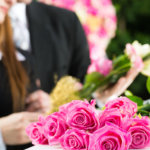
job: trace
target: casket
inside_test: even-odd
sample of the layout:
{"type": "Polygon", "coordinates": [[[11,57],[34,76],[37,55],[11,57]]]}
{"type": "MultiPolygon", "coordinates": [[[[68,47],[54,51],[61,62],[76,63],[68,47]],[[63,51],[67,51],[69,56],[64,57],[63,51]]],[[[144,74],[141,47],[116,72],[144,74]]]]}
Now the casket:
{"type": "Polygon", "coordinates": [[[30,148],[26,149],[27,150],[64,150],[60,147],[62,146],[56,145],[58,146],[52,146],[40,145],[36,145],[38,146],[34,146],[30,148]]]}
{"type": "MultiPolygon", "coordinates": [[[[50,146],[40,145],[36,145],[38,146],[34,146],[30,148],[26,149],[27,150],[63,150],[59,145],[55,146],[50,146]]],[[[150,150],[150,148],[146,148],[143,150],[150,150]]]]}

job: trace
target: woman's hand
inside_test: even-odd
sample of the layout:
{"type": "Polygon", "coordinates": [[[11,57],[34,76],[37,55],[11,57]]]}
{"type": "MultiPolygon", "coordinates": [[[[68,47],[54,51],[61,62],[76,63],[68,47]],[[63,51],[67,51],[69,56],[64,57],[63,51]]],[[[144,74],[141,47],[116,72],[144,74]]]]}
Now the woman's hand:
{"type": "Polygon", "coordinates": [[[39,91],[36,91],[31,94],[27,97],[26,102],[28,105],[27,109],[26,110],[30,112],[39,112],[46,113],[50,111],[50,105],[51,107],[50,100],[50,96],[45,92],[41,90],[37,90],[39,91]]]}
{"type": "Polygon", "coordinates": [[[136,68],[134,67],[130,69],[126,75],[126,76],[120,78],[116,84],[111,87],[107,88],[105,91],[101,92],[97,91],[94,95],[96,99],[97,97],[98,101],[99,99],[101,103],[105,104],[106,102],[107,101],[111,99],[115,98],[121,95],[130,85],[134,80],[139,73],[139,70],[136,68]]]}
{"type": "Polygon", "coordinates": [[[5,117],[1,118],[0,119],[0,130],[2,134],[3,138],[5,144],[10,145],[15,145],[26,144],[30,142],[31,142],[27,135],[25,130],[28,125],[33,122],[36,122],[38,119],[39,113],[23,112],[19,113],[15,113],[5,117]]]}

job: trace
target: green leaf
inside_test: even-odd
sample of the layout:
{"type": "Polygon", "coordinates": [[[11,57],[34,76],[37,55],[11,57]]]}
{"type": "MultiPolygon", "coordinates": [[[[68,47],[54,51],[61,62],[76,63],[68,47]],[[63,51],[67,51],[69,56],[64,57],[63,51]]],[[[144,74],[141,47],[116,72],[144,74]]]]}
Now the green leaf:
{"type": "Polygon", "coordinates": [[[137,103],[138,106],[142,106],[143,105],[143,101],[142,98],[135,96],[127,96],[129,99],[136,103],[137,103]]]}
{"type": "Polygon", "coordinates": [[[130,91],[128,90],[127,89],[124,93],[126,97],[131,96],[133,96],[133,93],[130,91]]]}
{"type": "Polygon", "coordinates": [[[113,69],[114,69],[124,66],[122,65],[130,64],[130,60],[127,55],[121,55],[117,57],[113,60],[113,69]]]}
{"type": "Polygon", "coordinates": [[[148,111],[142,110],[138,110],[138,114],[142,115],[143,116],[150,116],[150,112],[148,111]]]}
{"type": "Polygon", "coordinates": [[[85,80],[85,84],[94,83],[95,83],[102,78],[104,78],[104,76],[97,72],[93,72],[91,73],[86,75],[85,80]]]}
{"type": "Polygon", "coordinates": [[[150,93],[150,77],[147,79],[147,83],[146,84],[148,92],[150,93]]]}
{"type": "Polygon", "coordinates": [[[145,104],[142,106],[138,107],[138,111],[142,110],[150,112],[150,104],[148,103],[149,104],[145,104]]]}

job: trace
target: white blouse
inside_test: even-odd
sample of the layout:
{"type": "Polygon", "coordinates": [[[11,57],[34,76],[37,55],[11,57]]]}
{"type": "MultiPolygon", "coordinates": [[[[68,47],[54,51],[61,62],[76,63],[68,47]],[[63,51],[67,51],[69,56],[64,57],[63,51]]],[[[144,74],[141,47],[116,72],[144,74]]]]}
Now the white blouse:
{"type": "MultiPolygon", "coordinates": [[[[9,14],[10,17],[13,30],[13,38],[15,46],[25,51],[31,51],[30,37],[30,33],[29,32],[27,19],[26,12],[26,5],[23,3],[18,3],[16,4],[10,9],[9,14]]],[[[20,52],[16,51],[16,56],[19,61],[24,61],[26,60],[25,56],[23,56],[20,52]]],[[[2,58],[2,53],[0,50],[0,61],[2,58]]]]}

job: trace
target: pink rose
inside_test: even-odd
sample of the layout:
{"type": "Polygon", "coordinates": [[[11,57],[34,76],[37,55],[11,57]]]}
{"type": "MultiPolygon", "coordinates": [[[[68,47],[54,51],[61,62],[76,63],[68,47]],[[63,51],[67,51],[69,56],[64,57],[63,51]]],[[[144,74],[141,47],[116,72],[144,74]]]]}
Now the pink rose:
{"type": "Polygon", "coordinates": [[[69,129],[71,130],[67,130],[64,135],[60,138],[60,143],[63,148],[63,149],[68,150],[88,150],[89,139],[89,135],[84,131],[76,129],[69,129]]]}
{"type": "Polygon", "coordinates": [[[122,123],[123,119],[121,114],[119,110],[115,108],[111,109],[107,109],[105,110],[101,113],[99,121],[100,121],[100,127],[106,126],[104,125],[107,123],[112,123],[120,127],[122,126],[122,123]]]}
{"type": "Polygon", "coordinates": [[[66,123],[67,123],[69,127],[84,130],[91,132],[95,131],[99,126],[98,119],[98,115],[96,110],[93,104],[94,104],[92,101],[92,105],[91,103],[90,105],[88,101],[85,101],[75,100],[70,103],[66,104],[61,107],[60,108],[60,112],[65,112],[66,114],[66,123]]]}
{"type": "Polygon", "coordinates": [[[150,146],[150,119],[147,117],[142,117],[141,119],[137,117],[135,118],[131,118],[127,121],[125,125],[126,127],[125,129],[131,134],[132,138],[132,142],[130,146],[131,149],[142,149],[148,146],[150,146]]]}
{"type": "Polygon", "coordinates": [[[89,150],[126,150],[128,149],[130,144],[131,144],[131,135],[125,131],[120,129],[118,126],[114,125],[109,123],[110,124],[107,124],[103,127],[99,129],[92,134],[90,135],[89,142],[89,150]]]}
{"type": "Polygon", "coordinates": [[[87,74],[94,72],[98,72],[103,75],[106,76],[109,74],[112,69],[112,61],[104,58],[100,58],[102,59],[95,60],[94,59],[89,67],[87,72],[89,73],[87,74]]]}
{"type": "Polygon", "coordinates": [[[43,131],[42,127],[43,129],[43,124],[40,122],[36,122],[38,123],[32,123],[26,128],[26,132],[29,137],[34,145],[40,144],[44,144],[47,145],[48,144],[48,140],[47,139],[44,135],[43,131]]]}
{"type": "Polygon", "coordinates": [[[45,123],[45,124],[43,128],[45,137],[47,137],[47,138],[50,146],[51,145],[59,143],[59,139],[65,132],[68,128],[68,126],[67,126],[65,121],[63,117],[60,113],[56,112],[57,113],[54,113],[50,115],[47,118],[46,116],[45,123]]]}
{"type": "Polygon", "coordinates": [[[106,103],[105,107],[107,108],[105,109],[110,109],[115,108],[119,109],[122,115],[122,117],[132,117],[137,111],[137,104],[132,101],[129,99],[125,97],[120,97],[118,98],[117,98],[106,103]]]}

